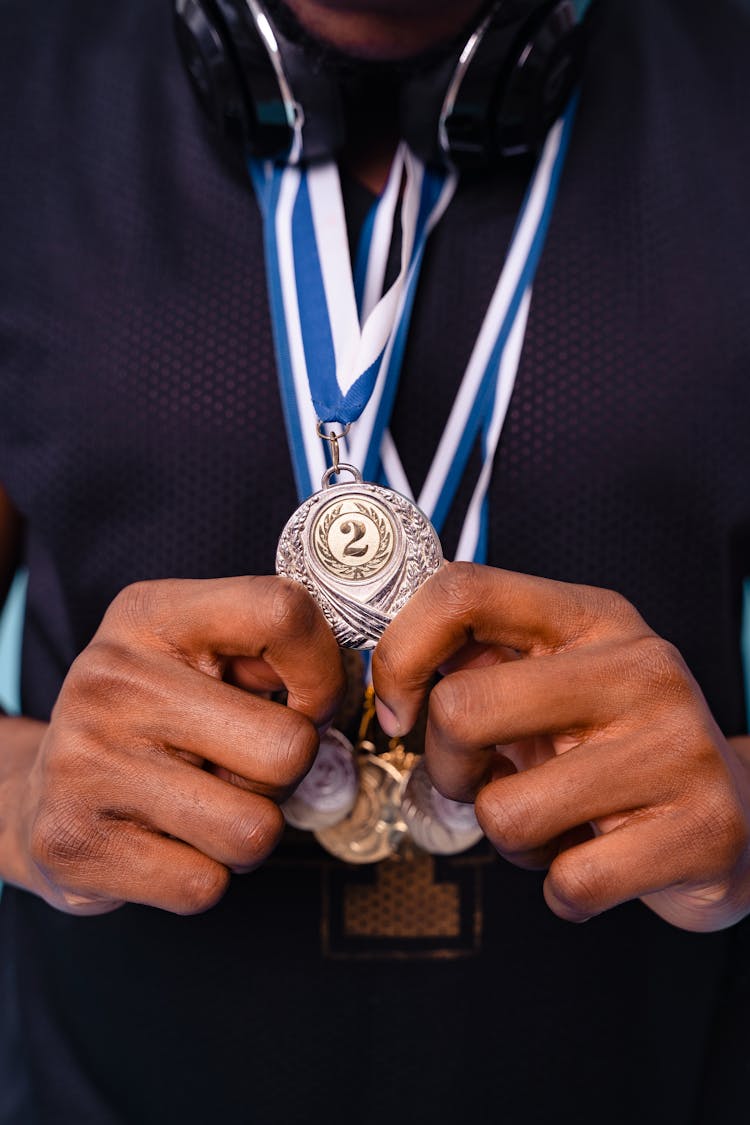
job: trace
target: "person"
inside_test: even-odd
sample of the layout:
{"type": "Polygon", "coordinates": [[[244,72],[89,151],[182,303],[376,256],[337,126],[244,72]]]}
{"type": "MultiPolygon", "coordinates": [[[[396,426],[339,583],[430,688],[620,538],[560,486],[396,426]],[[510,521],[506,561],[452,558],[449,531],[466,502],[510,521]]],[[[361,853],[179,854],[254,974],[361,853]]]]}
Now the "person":
{"type": "MultiPolygon", "coordinates": [[[[387,628],[373,655],[372,674],[384,736],[405,737],[428,700],[424,749],[431,778],[446,797],[471,802],[487,839],[463,857],[420,856],[353,869],[330,858],[309,834],[285,832],[281,805],[305,774],[354,677],[318,607],[299,585],[271,575],[278,532],[298,505],[284,430],[266,289],[261,216],[240,163],[206,127],[180,67],[168,7],[143,0],[5,0],[0,48],[5,169],[0,224],[2,575],[30,568],[23,657],[23,717],[1,719],[1,1123],[449,1121],[730,1123],[741,1116],[748,1092],[749,746],[739,656],[741,581],[750,570],[749,319],[747,76],[750,21],[732,0],[602,0],[555,214],[535,285],[521,365],[491,480],[488,564],[448,563],[420,588],[387,628]]],[[[524,159],[465,174],[428,243],[391,428],[411,482],[423,482],[499,273],[532,166],[524,159]]],[[[286,0],[287,25],[319,65],[406,74],[412,62],[456,42],[478,18],[478,2],[286,0]]],[[[351,245],[355,245],[393,154],[394,125],[388,97],[368,99],[340,166],[351,245]]],[[[442,537],[447,558],[455,554],[461,518],[449,515],[442,537]]],[[[468,471],[456,507],[472,494],[468,471]]]]}

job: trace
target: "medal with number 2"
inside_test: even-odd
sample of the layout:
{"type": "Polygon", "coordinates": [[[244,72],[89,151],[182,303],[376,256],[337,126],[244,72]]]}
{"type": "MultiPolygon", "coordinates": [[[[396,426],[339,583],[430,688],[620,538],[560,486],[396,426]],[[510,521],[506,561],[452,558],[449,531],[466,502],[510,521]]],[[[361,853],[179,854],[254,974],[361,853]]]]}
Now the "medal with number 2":
{"type": "Polygon", "coordinates": [[[332,450],[333,464],[323,477],[321,490],[306,500],[289,519],[281,535],[276,556],[276,573],[301,583],[319,604],[342,648],[373,649],[388,623],[421,585],[444,562],[438,535],[422,511],[411,501],[391,489],[363,481],[358,469],[339,462],[338,434],[326,435],[332,450]],[[332,483],[334,478],[346,473],[354,479],[345,483],[332,483]]]}

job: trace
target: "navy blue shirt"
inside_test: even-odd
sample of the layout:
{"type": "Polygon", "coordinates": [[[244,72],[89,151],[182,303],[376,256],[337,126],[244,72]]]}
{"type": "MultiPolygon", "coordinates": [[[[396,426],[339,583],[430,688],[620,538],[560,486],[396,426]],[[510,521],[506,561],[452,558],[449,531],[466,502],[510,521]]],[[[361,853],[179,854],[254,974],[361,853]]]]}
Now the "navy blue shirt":
{"type": "MultiPolygon", "coordinates": [[[[187,920],[135,905],[94,920],[69,917],[10,887],[0,902],[0,1121],[2,1125],[307,1122],[453,1121],[728,1124],[741,1119],[750,1095],[750,944],[747,925],[707,936],[673,930],[636,902],[575,928],[556,919],[542,902],[541,877],[501,863],[484,844],[466,857],[351,871],[326,857],[310,839],[289,838],[262,871],[234,881],[217,909],[187,920]]],[[[46,719],[65,675],[118,590],[135,579],[271,572],[278,533],[296,502],[278,395],[264,277],[261,220],[240,163],[217,147],[193,102],[173,43],[169,5],[147,0],[4,0],[0,43],[0,478],[24,518],[24,553],[30,576],[23,663],[24,712],[46,719]]],[[[491,484],[490,560],[511,569],[614,588],[632,600],[652,627],[680,647],[727,736],[746,730],[739,654],[741,583],[750,570],[750,254],[749,20],[741,7],[726,0],[604,0],[573,141],[538,281],[519,375],[491,484]]],[[[528,170],[516,165],[464,179],[427,252],[393,431],[412,481],[423,479],[500,270],[528,170]]],[[[350,183],[346,197],[353,225],[370,201],[350,183]]],[[[445,538],[449,556],[460,524],[455,512],[445,538]]]]}

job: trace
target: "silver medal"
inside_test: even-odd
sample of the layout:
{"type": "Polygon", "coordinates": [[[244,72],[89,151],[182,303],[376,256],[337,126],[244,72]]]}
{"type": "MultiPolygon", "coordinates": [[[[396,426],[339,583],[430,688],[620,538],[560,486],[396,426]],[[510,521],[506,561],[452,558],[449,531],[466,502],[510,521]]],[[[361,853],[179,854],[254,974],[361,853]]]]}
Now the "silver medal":
{"type": "Polygon", "coordinates": [[[301,583],[321,606],[341,648],[373,649],[390,621],[426,579],[442,565],[443,557],[439,539],[428,519],[413,502],[389,488],[364,482],[356,468],[336,462],[323,478],[321,491],[307,499],[288,521],[280,537],[276,559],[276,573],[301,583]],[[333,477],[348,471],[354,481],[332,485],[333,477]]]}
{"type": "Polygon", "coordinates": [[[281,807],[287,821],[292,827],[308,831],[315,831],[335,825],[344,819],[351,811],[357,799],[359,780],[352,745],[346,737],[335,729],[330,729],[321,738],[319,750],[311,769],[292,795],[281,807]]]}
{"type": "Polygon", "coordinates": [[[475,817],[473,805],[456,802],[443,796],[433,787],[422,758],[411,772],[404,787],[401,802],[401,810],[410,835],[418,847],[432,854],[445,855],[457,854],[467,850],[479,842],[484,834],[475,817]]]}

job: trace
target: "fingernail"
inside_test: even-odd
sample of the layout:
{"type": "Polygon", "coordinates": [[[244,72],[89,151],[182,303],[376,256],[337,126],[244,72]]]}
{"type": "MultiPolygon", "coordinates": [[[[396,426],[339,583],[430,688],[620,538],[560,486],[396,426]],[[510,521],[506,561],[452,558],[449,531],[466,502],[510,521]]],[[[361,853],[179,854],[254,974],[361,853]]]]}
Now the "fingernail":
{"type": "Polygon", "coordinates": [[[400,722],[394,712],[384,704],[382,700],[376,697],[375,705],[378,721],[383,732],[390,737],[396,737],[400,736],[402,732],[400,722]]]}

